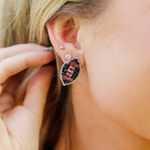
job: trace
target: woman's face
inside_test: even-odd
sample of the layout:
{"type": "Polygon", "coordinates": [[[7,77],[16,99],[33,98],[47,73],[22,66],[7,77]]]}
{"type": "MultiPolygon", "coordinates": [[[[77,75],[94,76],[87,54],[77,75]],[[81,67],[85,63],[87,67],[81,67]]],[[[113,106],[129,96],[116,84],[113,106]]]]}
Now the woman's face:
{"type": "Polygon", "coordinates": [[[79,35],[78,40],[81,41],[81,45],[84,50],[84,54],[86,66],[89,78],[89,83],[90,89],[95,100],[98,105],[103,112],[110,116],[117,121],[118,121],[130,129],[134,132],[146,138],[150,139],[150,0],[112,0],[111,2],[103,14],[100,14],[96,20],[89,23],[83,25],[79,35]]]}

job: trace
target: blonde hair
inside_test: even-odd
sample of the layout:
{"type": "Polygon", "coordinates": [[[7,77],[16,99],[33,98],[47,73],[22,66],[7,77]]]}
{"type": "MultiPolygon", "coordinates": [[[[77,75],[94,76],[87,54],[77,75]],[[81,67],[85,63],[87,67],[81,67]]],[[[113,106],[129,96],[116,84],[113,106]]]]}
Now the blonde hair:
{"type": "MultiPolygon", "coordinates": [[[[47,46],[53,45],[47,35],[47,31],[45,26],[46,22],[50,20],[52,21],[56,18],[61,15],[65,15],[76,16],[82,18],[94,18],[98,14],[101,7],[95,4],[94,0],[1,0],[0,3],[0,47],[6,47],[17,44],[24,43],[35,43],[47,46]]],[[[53,78],[52,84],[48,94],[47,101],[45,108],[45,113],[43,121],[43,127],[46,127],[41,130],[42,135],[40,150],[46,142],[52,143],[50,144],[55,147],[59,139],[60,132],[65,120],[68,126],[68,131],[65,132],[68,136],[69,145],[71,145],[70,134],[71,136],[71,98],[69,92],[71,86],[63,87],[60,82],[58,74],[59,74],[60,67],[62,64],[62,62],[55,52],[56,58],[57,71],[53,78]]],[[[32,76],[41,66],[31,67],[21,72],[22,80],[17,90],[17,97],[16,97],[18,104],[21,104],[24,98],[28,82],[32,76]]]]}

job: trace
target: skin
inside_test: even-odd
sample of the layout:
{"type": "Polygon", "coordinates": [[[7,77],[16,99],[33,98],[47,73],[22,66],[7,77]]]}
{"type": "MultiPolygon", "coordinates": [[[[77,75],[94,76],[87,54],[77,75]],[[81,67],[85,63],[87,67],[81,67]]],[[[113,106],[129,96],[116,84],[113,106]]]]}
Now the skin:
{"type": "MultiPolygon", "coordinates": [[[[72,84],[72,98],[74,115],[72,129],[73,127],[73,150],[149,150],[150,148],[150,29],[150,0],[112,0],[103,13],[98,15],[96,19],[92,20],[81,20],[77,18],[74,18],[75,26],[72,30],[64,31],[64,26],[67,21],[67,17],[57,19],[57,21],[52,24],[48,23],[47,27],[49,32],[49,35],[56,51],[63,61],[65,61],[65,54],[70,53],[73,57],[77,57],[81,60],[82,68],[82,72],[74,84],[72,84]],[[59,47],[62,43],[65,47],[65,50],[60,50],[59,47]]],[[[57,150],[61,150],[64,145],[64,138],[65,124],[57,149],[57,150]]]]}
{"type": "Polygon", "coordinates": [[[52,75],[54,70],[54,66],[46,66],[39,69],[30,79],[27,86],[25,97],[22,104],[15,106],[16,101],[15,96],[17,87],[20,83],[19,77],[19,73],[25,69],[32,66],[37,66],[46,64],[54,59],[54,54],[51,52],[43,51],[49,48],[34,44],[20,44],[9,47],[0,49],[0,88],[0,104],[0,149],[5,150],[37,150],[39,146],[39,139],[40,135],[39,135],[41,127],[42,121],[43,112],[44,108],[49,87],[51,83],[52,75]]]}

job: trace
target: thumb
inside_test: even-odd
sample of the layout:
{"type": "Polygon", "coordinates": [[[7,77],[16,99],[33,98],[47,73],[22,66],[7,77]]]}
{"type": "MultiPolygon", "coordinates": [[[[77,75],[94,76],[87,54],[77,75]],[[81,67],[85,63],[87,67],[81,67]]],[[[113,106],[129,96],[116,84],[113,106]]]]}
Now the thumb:
{"type": "Polygon", "coordinates": [[[43,113],[47,97],[48,91],[49,90],[52,78],[55,68],[55,66],[50,65],[48,66],[42,67],[38,72],[33,75],[28,84],[27,89],[27,90],[24,102],[23,101],[23,106],[27,108],[32,112],[36,119],[39,126],[40,128],[41,126],[43,113]]]}

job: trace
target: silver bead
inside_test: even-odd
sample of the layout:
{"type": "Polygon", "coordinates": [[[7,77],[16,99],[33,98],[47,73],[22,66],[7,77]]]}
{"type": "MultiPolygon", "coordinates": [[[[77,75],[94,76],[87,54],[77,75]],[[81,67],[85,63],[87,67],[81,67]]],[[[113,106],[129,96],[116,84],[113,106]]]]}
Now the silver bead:
{"type": "Polygon", "coordinates": [[[71,59],[71,55],[70,54],[66,54],[65,58],[68,60],[71,59]]]}
{"type": "Polygon", "coordinates": [[[66,48],[62,45],[60,45],[60,49],[63,50],[66,48]]]}

